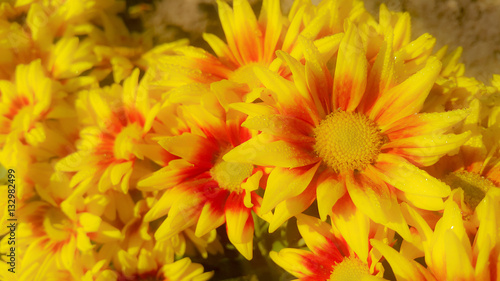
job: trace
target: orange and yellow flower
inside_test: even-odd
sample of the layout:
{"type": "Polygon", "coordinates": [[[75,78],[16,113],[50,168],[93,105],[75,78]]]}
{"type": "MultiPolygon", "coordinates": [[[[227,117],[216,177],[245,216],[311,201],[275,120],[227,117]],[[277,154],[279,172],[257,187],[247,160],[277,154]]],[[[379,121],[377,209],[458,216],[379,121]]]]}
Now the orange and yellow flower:
{"type": "Polygon", "coordinates": [[[417,212],[406,205],[405,210],[405,215],[408,219],[409,223],[415,227],[423,247],[427,269],[423,267],[397,251],[379,243],[372,241],[372,245],[386,257],[391,265],[398,280],[497,280],[500,267],[500,234],[499,230],[500,222],[499,217],[500,189],[496,188],[488,194],[477,208],[479,227],[476,235],[471,239],[468,234],[458,205],[451,197],[446,201],[443,215],[433,230],[417,212]]]}
{"type": "Polygon", "coordinates": [[[126,79],[122,88],[118,83],[104,89],[99,88],[81,92],[79,98],[76,102],[76,106],[80,113],[81,126],[79,143],[77,143],[77,151],[60,160],[56,165],[57,171],[70,172],[75,172],[72,182],[73,187],[79,184],[96,185],[100,191],[104,192],[111,188],[127,193],[134,168],[141,165],[142,154],[138,147],[144,142],[143,138],[150,129],[160,105],[152,105],[146,90],[146,86],[138,82],[139,72],[137,68],[130,77],[126,79]]]}
{"type": "Polygon", "coordinates": [[[212,83],[211,89],[204,85],[187,85],[170,94],[169,101],[180,103],[177,108],[178,116],[165,115],[166,120],[160,120],[154,127],[167,126],[164,131],[170,132],[171,136],[158,136],[154,139],[164,148],[163,157],[164,167],[138,183],[138,188],[146,191],[165,190],[162,196],[146,216],[149,221],[168,215],[155,234],[156,239],[161,241],[191,226],[196,225],[195,236],[201,236],[226,223],[229,240],[247,259],[251,259],[253,254],[253,236],[254,228],[251,210],[259,214],[261,198],[253,191],[258,189],[260,180],[263,174],[262,170],[251,164],[245,164],[222,160],[225,154],[251,137],[253,132],[240,126],[246,116],[229,108],[228,104],[242,101],[242,97],[248,92],[247,87],[226,81],[212,83]],[[182,120],[177,128],[168,128],[171,124],[175,124],[182,120]]]}
{"type": "Polygon", "coordinates": [[[393,55],[392,36],[388,34],[373,63],[366,60],[367,52],[355,26],[348,23],[337,54],[333,74],[327,66],[327,61],[320,57],[313,44],[309,42],[309,52],[304,65],[283,52],[278,52],[279,57],[287,63],[293,75],[293,81],[286,80],[276,73],[264,68],[255,68],[256,74],[264,86],[261,96],[262,103],[239,105],[242,111],[250,115],[242,126],[263,132],[224,155],[223,160],[275,167],[269,177],[262,204],[262,210],[265,214],[274,208],[281,213],[277,217],[290,217],[305,210],[311,201],[306,191],[314,184],[321,218],[326,219],[337,200],[343,196],[350,196],[355,205],[371,218],[374,222],[383,224],[395,230],[406,239],[410,239],[408,228],[400,210],[398,200],[404,200],[419,208],[438,211],[443,208],[442,198],[449,195],[450,188],[419,168],[434,164],[444,155],[455,152],[470,136],[470,131],[459,134],[447,133],[451,127],[464,119],[468,113],[467,109],[440,113],[419,113],[428,94],[440,71],[441,63],[435,58],[431,57],[419,66],[414,73],[407,73],[401,78],[397,71],[405,63],[393,55]],[[293,202],[295,208],[285,208],[293,202]]]}
{"type": "MultiPolygon", "coordinates": [[[[299,249],[286,248],[276,252],[271,252],[270,256],[275,262],[300,280],[386,280],[382,278],[384,270],[380,261],[381,256],[370,249],[369,255],[361,256],[354,250],[349,245],[334,227],[316,218],[302,214],[297,216],[297,226],[310,251],[299,249]]],[[[364,234],[356,235],[352,235],[362,244],[368,244],[370,238],[391,242],[393,232],[381,229],[384,227],[372,225],[372,231],[366,237],[364,234]]]]}

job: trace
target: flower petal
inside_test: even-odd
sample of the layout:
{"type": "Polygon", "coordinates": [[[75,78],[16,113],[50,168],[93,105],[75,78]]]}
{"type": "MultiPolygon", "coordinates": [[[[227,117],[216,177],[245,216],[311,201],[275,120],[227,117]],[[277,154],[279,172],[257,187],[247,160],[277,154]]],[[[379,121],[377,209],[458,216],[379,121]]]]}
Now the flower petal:
{"type": "Polygon", "coordinates": [[[351,112],[355,110],[359,104],[364,94],[367,81],[367,63],[365,50],[357,29],[354,24],[347,22],[345,34],[340,44],[335,71],[333,85],[333,104],[332,108],[336,109],[339,108],[342,110],[351,112]]]}
{"type": "Polygon", "coordinates": [[[466,280],[472,280],[474,272],[472,265],[472,252],[470,242],[463,223],[461,211],[457,204],[451,199],[447,199],[443,216],[436,225],[433,238],[430,244],[430,255],[426,255],[426,263],[436,274],[438,278],[449,280],[455,280],[463,278],[466,280]]]}
{"type": "Polygon", "coordinates": [[[450,153],[457,152],[459,147],[463,145],[471,136],[471,132],[468,131],[458,135],[454,134],[444,134],[422,135],[394,140],[393,140],[382,146],[382,150],[391,153],[400,155],[419,165],[425,166],[429,166],[434,164],[443,156],[450,153]]]}
{"type": "Polygon", "coordinates": [[[212,142],[200,136],[193,134],[185,133],[179,136],[167,137],[160,140],[158,142],[161,146],[169,152],[184,159],[189,162],[195,164],[210,166],[214,155],[218,150],[218,147],[212,142]]]}
{"type": "Polygon", "coordinates": [[[364,173],[354,174],[348,174],[346,181],[346,186],[350,196],[355,205],[359,208],[375,222],[382,224],[396,231],[406,240],[411,241],[411,236],[406,222],[402,215],[400,208],[395,195],[391,193],[385,182],[384,182],[375,175],[368,172],[366,169],[364,173]]]}
{"type": "Polygon", "coordinates": [[[228,197],[225,208],[227,232],[229,240],[231,241],[242,255],[249,260],[251,260],[253,256],[253,241],[254,225],[253,218],[251,215],[251,210],[245,207],[243,195],[232,193],[228,197]]]}
{"type": "Polygon", "coordinates": [[[375,121],[382,127],[408,116],[418,112],[422,107],[425,100],[441,69],[441,62],[432,56],[426,63],[425,67],[400,84],[383,93],[376,102],[369,115],[370,119],[375,121]]]}
{"type": "Polygon", "coordinates": [[[337,247],[336,244],[340,241],[331,233],[331,227],[327,222],[323,222],[316,218],[308,215],[301,214],[297,216],[297,226],[301,235],[309,249],[316,255],[326,258],[329,262],[333,263],[342,261],[344,257],[337,247]]]}
{"type": "MultiPolygon", "coordinates": [[[[317,270],[322,267],[317,265],[316,261],[309,256],[311,256],[311,252],[299,249],[285,248],[278,253],[272,250],[269,255],[274,262],[281,267],[293,275],[298,278],[307,278],[307,277],[315,274],[317,270]]],[[[329,268],[324,269],[327,273],[332,270],[329,268]]]]}
{"type": "Polygon", "coordinates": [[[386,182],[402,191],[425,196],[444,197],[448,196],[450,192],[450,188],[446,184],[431,176],[426,172],[418,168],[401,157],[391,154],[381,153],[379,156],[376,164],[368,168],[386,182]]]}
{"type": "Polygon", "coordinates": [[[338,179],[337,174],[329,173],[325,171],[319,176],[318,181],[316,192],[317,196],[318,211],[322,221],[326,221],[328,215],[332,216],[332,209],[335,204],[346,192],[345,182],[338,179]]]}
{"type": "Polygon", "coordinates": [[[289,169],[287,168],[280,168],[278,167],[274,169],[269,176],[265,193],[263,197],[263,200],[261,208],[262,213],[266,213],[272,210],[276,205],[285,200],[299,195],[308,187],[319,166],[319,162],[312,166],[307,166],[289,169]]]}
{"type": "Polygon", "coordinates": [[[459,109],[445,112],[419,113],[408,116],[397,121],[388,126],[381,126],[381,132],[387,134],[390,140],[394,140],[404,138],[420,135],[438,134],[442,134],[467,117],[472,112],[468,109],[459,109]]]}
{"type": "Polygon", "coordinates": [[[290,116],[280,115],[262,115],[260,116],[250,117],[241,125],[250,129],[255,129],[271,135],[279,137],[281,139],[293,142],[306,142],[313,143],[315,138],[311,137],[313,128],[311,125],[299,119],[290,116]]]}
{"type": "Polygon", "coordinates": [[[252,164],[264,166],[272,166],[292,168],[304,166],[317,162],[318,158],[312,155],[308,152],[298,146],[282,140],[274,140],[274,137],[268,134],[263,133],[256,136],[244,143],[234,148],[223,156],[223,160],[229,162],[251,163],[252,164]]]}
{"type": "Polygon", "coordinates": [[[309,185],[300,195],[287,199],[281,202],[276,206],[272,220],[269,227],[269,232],[272,233],[286,221],[290,218],[301,213],[307,209],[314,201],[316,197],[315,186],[309,185]]]}
{"type": "Polygon", "coordinates": [[[436,280],[429,272],[419,264],[413,261],[414,260],[409,260],[399,253],[394,249],[378,240],[372,239],[370,241],[371,245],[381,253],[390,264],[395,276],[398,281],[429,281],[436,280]]]}
{"type": "Polygon", "coordinates": [[[333,208],[332,223],[339,231],[349,246],[358,256],[361,260],[365,262],[368,260],[369,247],[370,218],[354,205],[349,196],[345,196],[338,200],[338,201],[333,208]]]}
{"type": "Polygon", "coordinates": [[[204,205],[202,209],[196,226],[195,235],[200,237],[215,229],[224,223],[225,221],[224,211],[225,201],[228,195],[228,191],[221,189],[217,189],[204,196],[208,199],[204,205]]]}

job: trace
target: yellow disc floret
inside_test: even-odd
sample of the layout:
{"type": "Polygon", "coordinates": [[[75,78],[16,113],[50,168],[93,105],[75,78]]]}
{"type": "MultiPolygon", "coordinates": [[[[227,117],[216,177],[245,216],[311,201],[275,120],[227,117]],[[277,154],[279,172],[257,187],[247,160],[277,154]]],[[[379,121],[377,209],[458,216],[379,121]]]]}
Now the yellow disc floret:
{"type": "Polygon", "coordinates": [[[220,187],[233,192],[240,192],[241,190],[240,186],[242,182],[252,174],[253,168],[252,164],[245,163],[241,163],[227,162],[220,159],[213,167],[210,171],[212,178],[218,183],[220,187]]]}
{"type": "Polygon", "coordinates": [[[356,258],[345,258],[343,261],[335,265],[330,277],[329,281],[354,281],[361,280],[363,277],[370,276],[369,268],[367,264],[356,258]]]}
{"type": "Polygon", "coordinates": [[[491,188],[495,188],[495,185],[489,180],[485,178],[478,174],[466,171],[460,171],[456,172],[450,173],[442,180],[447,184],[453,189],[460,188],[464,191],[464,200],[471,210],[475,210],[475,209],[485,196],[486,192],[491,188]]]}
{"type": "Polygon", "coordinates": [[[377,125],[363,114],[353,112],[335,111],[327,116],[314,130],[316,142],[314,148],[319,157],[331,168],[337,172],[342,172],[352,170],[362,171],[368,164],[375,162],[383,142],[383,138],[377,125]]]}

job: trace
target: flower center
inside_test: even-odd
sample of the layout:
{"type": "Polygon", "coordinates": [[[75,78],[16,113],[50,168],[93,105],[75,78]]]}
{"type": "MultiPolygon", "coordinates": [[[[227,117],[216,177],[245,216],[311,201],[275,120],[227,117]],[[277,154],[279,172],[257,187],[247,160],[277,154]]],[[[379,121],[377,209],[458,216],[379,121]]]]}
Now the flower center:
{"type": "Polygon", "coordinates": [[[353,281],[362,280],[362,278],[371,275],[367,264],[356,258],[345,258],[343,261],[335,265],[331,274],[329,281],[353,281]]]}
{"type": "Polygon", "coordinates": [[[453,189],[460,188],[464,191],[464,200],[471,210],[475,210],[475,209],[485,196],[486,192],[491,188],[494,188],[495,186],[491,181],[483,177],[478,174],[465,171],[459,171],[447,174],[443,180],[447,184],[453,189]]]}
{"type": "Polygon", "coordinates": [[[45,232],[50,239],[54,242],[59,242],[67,240],[71,235],[72,230],[74,227],[73,225],[66,216],[63,212],[58,209],[54,208],[50,208],[45,213],[43,221],[43,225],[45,232]]]}
{"type": "Polygon", "coordinates": [[[383,143],[383,138],[377,125],[371,120],[364,115],[359,113],[341,111],[339,110],[328,115],[314,130],[316,142],[314,146],[315,151],[330,168],[337,172],[342,172],[352,170],[356,170],[361,171],[369,164],[374,162],[380,152],[380,148],[383,143]]]}
{"type": "Polygon", "coordinates": [[[241,163],[227,162],[222,160],[218,162],[211,168],[210,173],[213,179],[218,183],[220,187],[232,192],[240,192],[241,190],[240,186],[242,182],[252,174],[253,169],[253,165],[248,163],[241,163]]]}

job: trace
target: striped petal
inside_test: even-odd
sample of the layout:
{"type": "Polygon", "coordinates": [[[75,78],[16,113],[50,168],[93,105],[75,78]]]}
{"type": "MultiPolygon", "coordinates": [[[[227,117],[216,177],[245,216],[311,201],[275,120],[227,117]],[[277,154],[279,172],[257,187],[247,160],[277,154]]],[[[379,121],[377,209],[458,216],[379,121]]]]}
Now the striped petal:
{"type": "Polygon", "coordinates": [[[316,197],[315,186],[309,185],[300,195],[287,199],[279,203],[276,207],[274,211],[273,219],[270,223],[269,232],[272,233],[286,221],[290,218],[301,213],[307,209],[314,201],[316,197]]]}
{"type": "Polygon", "coordinates": [[[316,191],[317,197],[318,210],[320,217],[322,221],[326,221],[328,215],[332,216],[332,209],[335,204],[346,192],[345,182],[340,180],[339,179],[337,174],[332,173],[325,171],[319,177],[316,191]]]}
{"type": "MultiPolygon", "coordinates": [[[[330,268],[323,268],[317,264],[316,260],[313,259],[311,252],[299,249],[285,248],[278,253],[274,251],[270,252],[270,256],[273,261],[278,265],[284,269],[289,272],[294,276],[298,278],[306,278],[313,275],[317,274],[317,271],[323,269],[325,277],[328,277],[331,270],[330,268]]],[[[324,279],[318,279],[321,280],[326,280],[324,279]]]]}
{"type": "Polygon", "coordinates": [[[275,168],[269,176],[265,193],[263,199],[261,210],[264,213],[271,211],[276,205],[285,200],[296,196],[302,193],[309,185],[319,166],[319,162],[312,166],[299,167],[291,169],[285,168],[275,168]]]}
{"type": "Polygon", "coordinates": [[[459,147],[463,145],[471,136],[471,132],[468,131],[458,135],[454,134],[444,134],[422,135],[394,140],[393,140],[382,146],[382,150],[385,151],[403,156],[412,162],[422,166],[429,166],[434,164],[443,156],[450,153],[457,152],[459,147]]]}
{"type": "Polygon", "coordinates": [[[185,229],[196,224],[203,205],[203,199],[192,191],[187,191],[180,196],[175,198],[175,201],[169,210],[167,217],[157,230],[155,234],[155,239],[160,240],[165,240],[185,229]]]}
{"type": "Polygon", "coordinates": [[[319,159],[300,147],[282,140],[274,140],[274,137],[268,134],[263,133],[256,136],[244,143],[234,148],[223,156],[223,160],[229,162],[233,162],[250,163],[255,165],[268,166],[272,166],[292,168],[304,166],[317,162],[319,159]]]}
{"type": "Polygon", "coordinates": [[[364,94],[367,81],[367,65],[366,54],[360,37],[357,29],[354,24],[347,22],[347,29],[341,43],[339,48],[333,83],[333,95],[334,99],[332,108],[336,109],[339,108],[342,110],[351,112],[355,110],[359,104],[364,94]]]}
{"type": "Polygon", "coordinates": [[[253,242],[254,224],[250,209],[246,208],[244,204],[244,199],[242,195],[234,193],[231,193],[227,199],[225,209],[226,221],[228,237],[231,242],[246,259],[251,260],[253,256],[253,242]]]}
{"type": "Polygon", "coordinates": [[[345,196],[338,200],[338,201],[333,208],[333,214],[331,217],[333,225],[335,225],[349,246],[358,256],[361,260],[366,262],[368,260],[369,246],[370,219],[361,210],[357,208],[349,197],[350,196],[345,196]]]}
{"type": "Polygon", "coordinates": [[[243,126],[250,129],[255,129],[280,138],[281,139],[293,142],[301,142],[312,143],[314,142],[314,138],[310,136],[312,133],[313,127],[304,121],[294,117],[275,114],[277,115],[262,115],[248,118],[242,125],[243,126]]]}
{"type": "Polygon", "coordinates": [[[195,235],[200,237],[206,234],[215,229],[221,225],[225,222],[224,211],[224,207],[226,199],[228,195],[228,191],[221,189],[215,189],[213,192],[207,193],[203,196],[208,199],[204,205],[202,209],[196,226],[195,235]]]}
{"type": "Polygon", "coordinates": [[[380,179],[368,170],[363,173],[355,174],[348,174],[346,181],[346,186],[350,196],[355,205],[373,220],[374,222],[382,224],[396,231],[406,240],[411,241],[411,236],[406,222],[403,217],[395,195],[390,191],[385,182],[380,179]]]}
{"type": "Polygon", "coordinates": [[[316,255],[326,258],[329,262],[333,263],[342,261],[344,257],[335,244],[339,242],[336,237],[332,234],[330,225],[314,217],[302,214],[297,216],[297,226],[301,235],[309,249],[316,255]]]}
{"type": "Polygon", "coordinates": [[[441,68],[441,63],[436,58],[430,57],[425,66],[425,67],[400,84],[383,93],[376,102],[369,115],[370,119],[375,121],[382,127],[390,124],[405,117],[409,116],[420,111],[427,96],[438,75],[441,68]]]}
{"type": "Polygon", "coordinates": [[[386,182],[404,192],[427,196],[442,197],[448,196],[450,192],[450,188],[445,184],[439,180],[431,176],[426,172],[418,168],[401,157],[396,155],[391,154],[381,153],[378,158],[377,163],[369,168],[372,171],[380,178],[386,182]]]}
{"type": "Polygon", "coordinates": [[[189,162],[195,164],[206,166],[208,167],[212,165],[211,163],[214,153],[218,151],[218,147],[212,142],[200,136],[188,133],[185,133],[179,136],[168,137],[160,140],[159,143],[161,146],[169,152],[184,159],[189,162]]]}
{"type": "Polygon", "coordinates": [[[283,29],[283,24],[281,20],[282,15],[280,7],[280,1],[264,0],[262,6],[259,17],[259,23],[260,23],[266,26],[264,41],[264,57],[261,59],[265,62],[271,62],[273,58],[274,54],[274,50],[276,50],[278,46],[278,42],[280,38],[282,29],[283,29]]]}
{"type": "Polygon", "coordinates": [[[381,132],[387,134],[390,140],[395,140],[420,135],[441,134],[447,131],[464,119],[469,115],[471,111],[467,109],[459,109],[457,110],[449,111],[445,112],[423,113],[414,114],[401,119],[388,126],[381,127],[381,132]]]}

